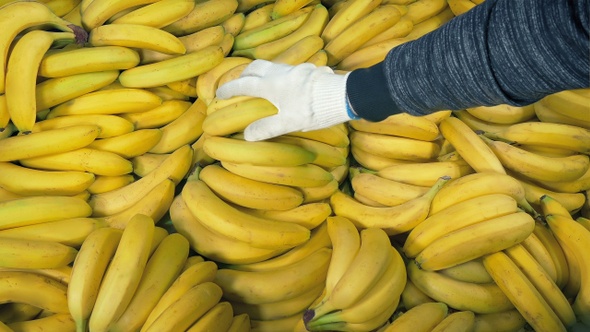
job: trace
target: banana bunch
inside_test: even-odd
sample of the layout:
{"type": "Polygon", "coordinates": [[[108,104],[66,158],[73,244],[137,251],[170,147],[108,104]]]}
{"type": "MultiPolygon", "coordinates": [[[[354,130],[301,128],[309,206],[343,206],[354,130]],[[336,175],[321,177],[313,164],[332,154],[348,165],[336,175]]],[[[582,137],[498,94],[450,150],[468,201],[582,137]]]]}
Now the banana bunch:
{"type": "Polygon", "coordinates": [[[445,331],[449,330],[456,331],[473,331],[475,328],[475,314],[470,311],[456,311],[449,314],[449,308],[445,303],[437,302],[428,302],[416,306],[410,309],[398,316],[390,323],[378,330],[380,332],[385,332],[409,330],[422,331],[445,331]]]}

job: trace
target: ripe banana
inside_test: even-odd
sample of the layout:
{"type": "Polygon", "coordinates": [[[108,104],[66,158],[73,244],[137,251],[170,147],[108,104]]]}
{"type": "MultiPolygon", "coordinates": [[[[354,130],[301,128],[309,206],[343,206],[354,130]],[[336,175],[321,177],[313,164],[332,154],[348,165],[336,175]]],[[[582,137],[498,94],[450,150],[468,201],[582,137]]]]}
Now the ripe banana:
{"type": "Polygon", "coordinates": [[[243,13],[238,13],[236,12],[231,16],[223,22],[220,24],[224,29],[226,34],[230,34],[231,35],[235,38],[235,36],[241,32],[245,21],[245,14],[243,13]]]}
{"type": "Polygon", "coordinates": [[[463,122],[459,119],[454,117],[448,117],[440,122],[439,129],[442,135],[456,150],[465,161],[477,172],[481,172],[490,171],[502,174],[506,173],[503,166],[498,157],[482,139],[483,136],[479,136],[463,122]]]}
{"type": "Polygon", "coordinates": [[[354,172],[351,168],[350,174],[353,176],[350,181],[354,193],[372,200],[386,206],[393,206],[398,205],[421,196],[427,192],[430,187],[422,186],[418,186],[392,180],[382,177],[377,174],[367,172],[367,173],[360,171],[359,174],[352,175],[354,172]]]}
{"type": "Polygon", "coordinates": [[[474,329],[476,331],[490,331],[494,330],[501,331],[513,331],[521,329],[525,327],[526,323],[525,319],[522,316],[516,309],[512,309],[504,312],[485,314],[475,314],[474,329]]]}
{"type": "Polygon", "coordinates": [[[474,259],[458,265],[456,265],[450,268],[440,270],[439,272],[445,275],[460,281],[466,282],[483,284],[486,283],[493,283],[494,281],[486,270],[482,263],[481,259],[474,259]]]}
{"type": "Polygon", "coordinates": [[[492,134],[503,131],[507,127],[512,126],[509,124],[497,124],[486,121],[480,119],[475,117],[465,110],[457,110],[452,113],[474,131],[481,131],[486,133],[486,135],[492,134]]]}
{"type": "Polygon", "coordinates": [[[256,209],[285,210],[295,208],[303,203],[304,198],[302,192],[295,188],[252,180],[235,174],[228,171],[218,164],[212,164],[204,167],[199,173],[199,178],[218,196],[227,201],[247,208],[256,209]]]}
{"type": "Polygon", "coordinates": [[[89,145],[88,148],[115,153],[127,159],[129,159],[143,154],[149,151],[159,142],[162,136],[162,130],[158,129],[139,129],[125,134],[114,137],[101,139],[96,140],[89,145]]]}
{"type": "Polygon", "coordinates": [[[434,122],[424,117],[414,116],[404,113],[394,115],[390,116],[384,120],[377,122],[371,122],[363,119],[350,121],[349,123],[352,128],[359,131],[398,136],[416,139],[426,141],[433,141],[440,135],[438,127],[434,122]]]}
{"type": "Polygon", "coordinates": [[[123,3],[111,0],[101,0],[97,1],[91,0],[93,1],[83,1],[80,8],[81,10],[83,27],[88,31],[90,31],[98,26],[102,26],[112,17],[116,14],[125,10],[138,6],[145,5],[157,2],[157,0],[141,0],[127,1],[123,3]]]}
{"type": "Polygon", "coordinates": [[[0,266],[8,268],[48,269],[61,267],[70,264],[75,258],[78,251],[74,248],[57,242],[44,240],[32,240],[28,239],[3,237],[0,240],[0,251],[1,255],[0,262],[0,266]]]}
{"type": "Polygon", "coordinates": [[[190,34],[206,28],[220,24],[229,18],[236,12],[239,2],[236,0],[207,0],[196,3],[193,9],[189,14],[167,26],[163,27],[164,30],[177,36],[181,36],[190,34]]]}
{"type": "MultiPolygon", "coordinates": [[[[533,103],[537,118],[543,122],[547,122],[567,124],[582,127],[590,130],[590,121],[587,121],[586,118],[580,119],[574,118],[570,116],[565,115],[545,105],[540,101],[533,103]]],[[[580,114],[585,114],[584,112],[580,114]]]]}
{"type": "Polygon", "coordinates": [[[88,322],[89,329],[95,331],[106,331],[125,310],[137,288],[148,259],[155,226],[152,219],[144,215],[138,214],[131,219],[123,231],[117,248],[102,280],[93,309],[88,322]],[[134,269],[128,270],[131,265],[134,269]]]}
{"type": "Polygon", "coordinates": [[[203,132],[202,128],[202,124],[206,116],[206,104],[198,98],[190,107],[175,119],[161,128],[162,136],[156,144],[147,151],[151,153],[171,153],[183,146],[191,144],[195,142],[203,132]]]}
{"type": "Polygon", "coordinates": [[[128,69],[122,71],[119,77],[120,82],[124,87],[141,88],[145,88],[161,86],[169,83],[192,78],[201,75],[216,66],[223,60],[224,56],[223,49],[217,45],[210,45],[198,50],[160,61],[141,65],[128,69]]]}
{"type": "Polygon", "coordinates": [[[541,104],[562,115],[570,118],[579,120],[583,122],[588,122],[588,113],[590,109],[588,106],[588,89],[577,89],[573,90],[564,90],[547,96],[540,101],[541,104]]]}
{"type": "Polygon", "coordinates": [[[111,259],[115,252],[121,238],[122,231],[117,229],[106,227],[90,233],[82,245],[74,262],[71,277],[67,299],[69,311],[75,321],[78,330],[87,330],[87,323],[93,308],[103,276],[111,259]]]}
{"type": "Polygon", "coordinates": [[[324,186],[316,187],[294,187],[299,190],[303,193],[303,204],[326,201],[329,197],[339,189],[339,183],[335,178],[330,182],[324,186]]]}
{"type": "MultiPolygon", "coordinates": [[[[273,2],[268,3],[263,3],[249,11],[245,14],[245,20],[241,32],[244,32],[262,25],[268,22],[272,19],[270,15],[274,6],[273,2]]],[[[241,12],[240,7],[246,1],[240,1],[238,7],[239,5],[237,12],[241,12]]]]}
{"type": "Polygon", "coordinates": [[[563,205],[572,213],[577,211],[584,205],[585,199],[585,195],[581,192],[575,193],[559,192],[550,190],[540,186],[528,180],[513,175],[522,185],[525,191],[526,200],[530,202],[531,205],[538,207],[542,196],[546,195],[550,196],[558,201],[563,205]]]}
{"type": "Polygon", "coordinates": [[[454,180],[475,172],[470,166],[463,162],[457,161],[432,161],[434,162],[411,163],[394,165],[377,170],[376,175],[393,181],[397,181],[411,185],[418,186],[432,186],[441,176],[448,176],[454,180]]]}
{"type": "Polygon", "coordinates": [[[89,217],[92,212],[91,208],[87,202],[80,198],[71,196],[55,196],[40,195],[36,196],[25,197],[8,201],[0,202],[0,230],[23,226],[38,224],[46,222],[72,218],[89,217]]]}
{"type": "Polygon", "coordinates": [[[385,326],[382,332],[389,332],[409,330],[420,332],[432,331],[449,313],[449,308],[444,302],[428,302],[416,306],[406,311],[400,316],[396,318],[389,324],[385,326]]]}
{"type": "Polygon", "coordinates": [[[250,63],[252,60],[247,58],[230,56],[224,58],[221,63],[216,66],[207,72],[199,75],[196,85],[196,95],[207,105],[215,98],[215,94],[218,87],[219,80],[224,73],[237,66],[250,63]]]}
{"type": "Polygon", "coordinates": [[[336,66],[337,69],[345,71],[350,71],[361,68],[367,68],[376,64],[384,60],[388,52],[394,48],[405,43],[410,40],[406,37],[400,37],[387,39],[368,46],[362,46],[339,62],[336,66]]]}
{"type": "Polygon", "coordinates": [[[395,159],[379,156],[367,151],[361,149],[355,145],[350,146],[350,152],[354,160],[355,161],[364,168],[373,171],[377,171],[384,168],[395,165],[402,164],[412,164],[415,162],[405,160],[395,159]]]}
{"type": "Polygon", "coordinates": [[[181,194],[193,215],[212,231],[236,240],[245,242],[256,248],[269,249],[288,249],[307,241],[310,235],[309,230],[301,226],[285,222],[276,221],[244,213],[225,202],[219,197],[201,180],[195,179],[186,182],[181,194]]]}
{"type": "Polygon", "coordinates": [[[285,16],[309,5],[313,0],[277,0],[274,4],[273,8],[271,12],[271,19],[275,20],[281,17],[285,16]]]}
{"type": "Polygon", "coordinates": [[[327,60],[328,60],[326,51],[322,49],[320,49],[308,58],[305,62],[311,63],[318,67],[325,66],[327,65],[327,60]]]}
{"type": "Polygon", "coordinates": [[[174,35],[161,29],[139,24],[108,24],[96,27],[90,30],[88,42],[94,47],[107,46],[119,46],[131,48],[144,48],[168,54],[176,54],[180,55],[186,53],[186,49],[183,43],[174,35]]]}
{"type": "Polygon", "coordinates": [[[455,16],[458,16],[467,12],[472,9],[477,5],[469,0],[448,0],[448,3],[449,7],[452,11],[455,16]]]}
{"type": "Polygon", "coordinates": [[[492,106],[481,106],[470,108],[466,108],[466,111],[473,116],[483,121],[489,122],[493,124],[501,124],[507,125],[520,123],[529,121],[535,117],[535,112],[532,104],[520,107],[504,104],[492,106]]]}
{"type": "Polygon", "coordinates": [[[195,2],[190,0],[162,0],[136,8],[125,14],[111,21],[110,24],[134,24],[148,26],[156,28],[162,28],[176,21],[189,14],[193,9],[195,5],[195,2]]]}
{"type": "Polygon", "coordinates": [[[415,261],[421,269],[432,271],[451,267],[510,247],[521,242],[533,232],[535,224],[534,220],[530,215],[525,212],[516,212],[489,220],[479,222],[452,232],[435,240],[424,248],[416,257],[415,261]]]}
{"type": "Polygon", "coordinates": [[[62,331],[75,330],[75,323],[69,313],[54,313],[47,316],[40,316],[40,318],[8,324],[8,328],[10,328],[10,331],[24,331],[28,330],[49,331],[62,331]]]}
{"type": "Polygon", "coordinates": [[[355,130],[350,135],[350,144],[360,149],[382,157],[396,159],[418,162],[431,161],[439,154],[440,147],[437,143],[410,138],[385,134],[379,134],[355,130]]]}
{"type": "Polygon", "coordinates": [[[331,248],[321,248],[312,253],[305,259],[275,270],[261,271],[243,271],[226,268],[219,268],[214,282],[222,288],[224,297],[230,301],[236,301],[249,304],[269,303],[291,299],[324,283],[327,270],[331,255],[331,248]]]}
{"type": "Polygon", "coordinates": [[[264,217],[275,220],[290,222],[300,225],[310,230],[315,228],[325,221],[327,217],[331,215],[332,211],[329,203],[325,202],[314,202],[310,203],[304,203],[294,208],[287,210],[274,210],[250,209],[244,210],[248,213],[264,217]]]}
{"type": "Polygon", "coordinates": [[[210,309],[202,316],[192,325],[187,330],[188,332],[211,331],[227,331],[232,322],[232,318],[234,314],[231,302],[223,301],[218,303],[210,309]]]}
{"type": "Polygon", "coordinates": [[[388,40],[399,38],[403,38],[407,36],[412,30],[414,25],[411,20],[403,15],[403,11],[398,7],[397,7],[402,14],[402,16],[398,22],[389,28],[380,33],[367,41],[362,45],[358,48],[359,50],[372,45],[388,40]]]}
{"type": "Polygon", "coordinates": [[[435,213],[430,213],[427,218],[410,231],[404,243],[403,249],[405,254],[409,257],[415,257],[433,242],[448,235],[453,232],[488,220],[493,220],[514,213],[518,211],[517,202],[511,197],[504,194],[487,194],[471,198],[450,206],[435,213]],[[451,224],[446,220],[455,220],[451,224]]]}
{"type": "Polygon", "coordinates": [[[322,50],[327,56],[327,52],[323,51],[324,43],[321,37],[314,35],[309,35],[296,42],[275,57],[270,61],[281,63],[293,65],[297,65],[306,62],[312,56],[318,52],[322,50]]]}
{"type": "MultiPolygon", "coordinates": [[[[124,113],[119,115],[119,117],[131,122],[135,129],[145,129],[160,128],[170,123],[181,116],[193,103],[187,100],[171,99],[173,100],[164,100],[162,104],[148,111],[131,113],[124,113]]],[[[59,117],[55,119],[62,118],[59,117]]]]}
{"type": "Polygon", "coordinates": [[[165,179],[171,179],[176,185],[183,179],[190,169],[192,162],[192,149],[187,145],[176,150],[172,153],[155,169],[141,178],[124,187],[100,194],[92,195],[89,200],[89,205],[92,206],[94,216],[106,216],[115,214],[128,208],[139,200],[165,179]]]}
{"type": "Polygon", "coordinates": [[[513,304],[499,287],[494,283],[479,284],[460,281],[447,276],[437,271],[427,271],[420,269],[414,261],[409,261],[406,266],[409,278],[418,288],[428,296],[436,301],[445,303],[449,306],[457,310],[469,310],[479,314],[485,314],[503,312],[514,308],[513,304]]]}
{"type": "Polygon", "coordinates": [[[330,203],[335,215],[344,217],[349,219],[359,228],[369,228],[376,227],[384,229],[388,235],[400,234],[411,230],[426,219],[429,213],[430,203],[436,194],[444,185],[449,179],[444,176],[424,194],[416,198],[395,206],[387,207],[372,207],[364,204],[358,201],[341,191],[338,191],[330,197],[330,203]]]}
{"type": "Polygon", "coordinates": [[[347,163],[348,149],[330,145],[326,143],[307,138],[282,135],[277,137],[269,139],[268,141],[289,144],[301,147],[313,153],[316,157],[310,162],[324,168],[329,168],[341,166],[347,163]]]}
{"type": "Polygon", "coordinates": [[[57,117],[36,122],[32,129],[33,133],[47,130],[79,125],[98,125],[100,132],[97,137],[98,139],[113,137],[131,133],[134,129],[134,124],[123,118],[115,115],[95,114],[88,115],[70,115],[57,117]]]}
{"type": "Polygon", "coordinates": [[[66,295],[68,286],[49,277],[34,273],[17,271],[0,271],[0,302],[3,303],[11,302],[22,303],[35,306],[54,313],[68,313],[68,307],[66,295]]]}
{"type": "Polygon", "coordinates": [[[333,180],[333,175],[328,171],[316,165],[307,163],[295,166],[264,166],[254,165],[247,163],[241,163],[239,164],[222,161],[222,166],[231,172],[251,179],[269,183],[298,187],[318,187],[326,185],[333,180]]]}
{"type": "Polygon", "coordinates": [[[250,319],[248,314],[235,314],[231,321],[231,326],[228,328],[227,332],[246,332],[251,330],[251,326],[250,319]]]}
{"type": "Polygon", "coordinates": [[[533,233],[546,248],[552,260],[555,267],[556,274],[555,279],[556,284],[561,288],[565,286],[570,278],[569,273],[568,263],[562,248],[553,234],[547,226],[537,222],[533,233]]]}
{"type": "Polygon", "coordinates": [[[535,330],[542,331],[564,331],[566,330],[560,319],[531,282],[513,261],[505,253],[500,251],[483,257],[483,263],[495,282],[502,290],[527,321],[535,330]]]}
{"type": "Polygon", "coordinates": [[[224,136],[243,131],[249,124],[261,118],[276,114],[278,111],[276,107],[267,100],[262,98],[246,97],[246,101],[241,97],[233,97],[228,100],[229,104],[223,106],[213,111],[214,107],[217,107],[215,99],[209,104],[207,116],[203,122],[202,126],[204,133],[214,136],[224,136]]]}
{"type": "Polygon", "coordinates": [[[350,141],[348,135],[348,130],[346,126],[340,125],[335,125],[326,128],[315,130],[303,132],[291,132],[285,136],[293,136],[306,138],[319,141],[330,145],[342,148],[346,148],[350,145],[350,141]]]}
{"type": "Polygon", "coordinates": [[[373,0],[355,0],[344,2],[341,8],[332,16],[321,34],[322,39],[324,39],[325,43],[328,43],[352,24],[368,14],[378,6],[381,4],[381,1],[373,0]]]}

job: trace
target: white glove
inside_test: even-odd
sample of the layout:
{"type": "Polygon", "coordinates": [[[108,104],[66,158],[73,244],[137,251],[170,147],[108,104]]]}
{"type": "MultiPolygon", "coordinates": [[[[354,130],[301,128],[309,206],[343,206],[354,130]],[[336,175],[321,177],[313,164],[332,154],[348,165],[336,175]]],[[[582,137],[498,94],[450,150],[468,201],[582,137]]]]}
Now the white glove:
{"type": "Polygon", "coordinates": [[[358,118],[350,108],[346,95],[346,81],[349,74],[343,75],[336,74],[327,66],[318,67],[310,63],[306,63],[294,66],[285,64],[279,64],[264,60],[255,60],[245,68],[240,77],[221,86],[216,92],[218,98],[225,99],[240,95],[265,98],[277,107],[278,114],[258,120],[250,124],[244,131],[245,139],[249,141],[258,141],[297,131],[310,131],[324,128],[358,118]]]}

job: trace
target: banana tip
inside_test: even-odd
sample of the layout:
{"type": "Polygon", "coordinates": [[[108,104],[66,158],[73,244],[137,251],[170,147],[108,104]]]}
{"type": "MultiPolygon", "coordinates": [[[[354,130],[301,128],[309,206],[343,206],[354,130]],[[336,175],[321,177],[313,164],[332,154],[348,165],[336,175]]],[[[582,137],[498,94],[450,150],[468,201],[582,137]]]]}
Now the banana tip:
{"type": "Polygon", "coordinates": [[[77,25],[73,24],[69,24],[68,27],[74,32],[76,43],[79,45],[84,45],[88,40],[88,32],[83,28],[77,25]]]}

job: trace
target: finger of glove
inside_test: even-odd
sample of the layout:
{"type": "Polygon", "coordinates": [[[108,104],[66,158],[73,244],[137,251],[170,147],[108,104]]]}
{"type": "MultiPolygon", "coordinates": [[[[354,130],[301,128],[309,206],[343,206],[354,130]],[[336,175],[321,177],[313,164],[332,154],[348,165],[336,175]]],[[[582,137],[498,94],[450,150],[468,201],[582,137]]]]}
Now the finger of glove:
{"type": "Polygon", "coordinates": [[[263,83],[261,79],[257,77],[248,76],[246,77],[242,77],[228,82],[219,87],[216,91],[216,97],[223,99],[227,99],[236,96],[243,96],[264,97],[265,88],[264,90],[259,86],[263,83]]]}
{"type": "Polygon", "coordinates": [[[266,60],[258,59],[251,62],[241,73],[240,77],[246,77],[250,76],[257,77],[262,77],[273,71],[273,68],[278,64],[266,60]]]}
{"type": "Polygon", "coordinates": [[[279,114],[270,116],[253,122],[245,128],[244,132],[244,136],[245,140],[250,141],[258,141],[267,139],[275,137],[295,131],[300,130],[297,128],[290,128],[289,123],[285,123],[281,116],[279,114]]]}

